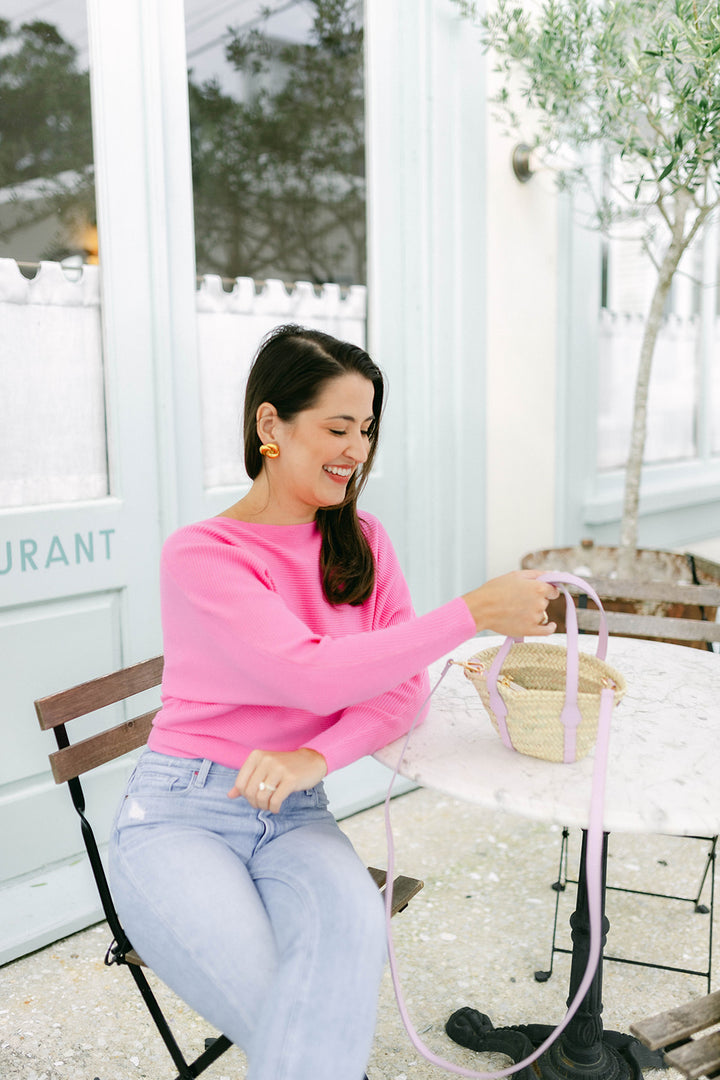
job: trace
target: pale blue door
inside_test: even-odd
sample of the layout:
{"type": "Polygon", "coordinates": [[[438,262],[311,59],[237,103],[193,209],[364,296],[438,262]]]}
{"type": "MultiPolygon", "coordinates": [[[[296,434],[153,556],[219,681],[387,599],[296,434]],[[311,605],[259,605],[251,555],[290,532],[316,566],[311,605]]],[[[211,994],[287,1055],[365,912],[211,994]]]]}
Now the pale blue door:
{"type": "MultiPolygon", "coordinates": [[[[47,761],[54,737],[39,730],[33,700],[161,651],[157,571],[161,535],[157,425],[146,193],[143,177],[142,109],[133,109],[132,46],[127,27],[94,25],[94,48],[103,61],[88,75],[88,32],[84,0],[62,4],[57,25],[26,24],[21,0],[4,0],[1,14],[10,19],[10,49],[24,56],[18,88],[27,90],[23,132],[13,168],[0,181],[0,507],[0,963],[101,917],[67,789],[54,786],[47,761]],[[54,95],[40,92],[46,71],[59,81],[66,105],[64,137],[53,144],[46,110],[54,110],[54,95]],[[104,115],[103,131],[113,131],[113,146],[93,146],[90,128],[91,78],[95,107],[104,115]],[[136,169],[118,167],[135,155],[136,169]],[[103,81],[123,89],[111,93],[103,81]]],[[[97,769],[88,782],[89,804],[102,836],[106,834],[127,765],[97,769]]]]}

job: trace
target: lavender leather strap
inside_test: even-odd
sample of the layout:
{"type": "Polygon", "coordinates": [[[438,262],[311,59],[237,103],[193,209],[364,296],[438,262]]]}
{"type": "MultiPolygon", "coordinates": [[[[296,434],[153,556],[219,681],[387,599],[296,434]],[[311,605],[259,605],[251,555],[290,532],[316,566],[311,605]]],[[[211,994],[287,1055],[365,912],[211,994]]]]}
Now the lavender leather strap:
{"type": "MultiPolygon", "coordinates": [[[[413,720],[391,779],[385,802],[385,819],[388,855],[385,897],[386,928],[389,962],[399,1011],[410,1040],[418,1052],[433,1064],[451,1073],[475,1080],[497,1080],[520,1071],[533,1063],[546,1051],[565,1029],[579,1008],[591,985],[601,956],[602,870],[603,814],[611,717],[614,701],[614,690],[602,689],[587,833],[586,874],[590,929],[589,955],[585,973],[563,1020],[534,1052],[523,1060],[504,1069],[492,1072],[479,1072],[456,1065],[438,1056],[424,1044],[411,1022],[400,986],[397,961],[393,943],[391,921],[395,861],[394,846],[390,816],[390,802],[394,783],[415,725],[430,698],[445,677],[453,662],[448,660],[440,677],[413,720]]],[[[552,575],[555,582],[559,575],[552,575]]]]}
{"type": "MultiPolygon", "coordinates": [[[[581,720],[578,704],[579,661],[577,614],[573,600],[564,585],[573,584],[593,599],[600,611],[600,625],[596,655],[601,661],[606,658],[608,638],[607,624],[601,603],[595,591],[582,579],[572,574],[561,572],[544,573],[539,579],[557,586],[565,594],[566,604],[567,656],[566,697],[560,719],[564,727],[564,761],[569,764],[576,759],[576,733],[581,720]]],[[[507,707],[500,693],[497,685],[500,672],[513,644],[524,640],[508,637],[498,651],[487,673],[486,680],[491,707],[497,723],[500,736],[505,746],[514,749],[506,723],[507,707]]]]}
{"type": "MultiPolygon", "coordinates": [[[[608,639],[608,630],[603,608],[600,600],[594,589],[583,579],[575,575],[565,572],[553,571],[541,575],[539,579],[548,583],[556,585],[566,584],[575,586],[592,599],[600,612],[600,625],[598,633],[598,643],[595,656],[604,661],[607,655],[608,639]]],[[[577,623],[576,614],[573,612],[575,628],[577,632],[577,623]]],[[[569,599],[567,592],[563,589],[568,603],[569,599]]]]}

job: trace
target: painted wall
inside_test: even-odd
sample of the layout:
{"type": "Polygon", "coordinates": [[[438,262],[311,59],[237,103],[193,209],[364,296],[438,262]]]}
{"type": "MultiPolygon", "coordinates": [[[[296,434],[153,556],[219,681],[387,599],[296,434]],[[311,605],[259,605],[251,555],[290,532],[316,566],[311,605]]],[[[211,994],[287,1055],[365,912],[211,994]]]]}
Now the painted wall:
{"type": "MultiPolygon", "coordinates": [[[[537,177],[521,184],[512,172],[511,155],[517,140],[502,134],[497,123],[488,117],[485,144],[487,197],[485,208],[487,237],[486,288],[487,321],[486,392],[487,468],[486,477],[487,569],[488,577],[517,568],[522,554],[554,544],[556,484],[557,405],[558,216],[556,195],[549,185],[537,177]]],[[[494,75],[488,71],[488,98],[494,91],[494,75]]]]}

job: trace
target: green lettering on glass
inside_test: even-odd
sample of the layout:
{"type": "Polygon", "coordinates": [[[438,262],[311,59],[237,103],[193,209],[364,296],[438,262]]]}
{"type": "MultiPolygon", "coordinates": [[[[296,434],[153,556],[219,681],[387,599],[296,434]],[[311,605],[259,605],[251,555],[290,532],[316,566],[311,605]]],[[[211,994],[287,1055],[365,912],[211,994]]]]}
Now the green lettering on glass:
{"type": "Polygon", "coordinates": [[[45,564],[46,569],[54,562],[61,562],[69,566],[69,561],[60,540],[58,536],[54,535],[49,549],[45,564]],[[55,552],[57,548],[57,554],[55,552]]]}
{"type": "Polygon", "coordinates": [[[33,557],[37,551],[37,543],[32,539],[27,538],[20,541],[21,572],[26,572],[28,563],[33,570],[37,570],[37,566],[34,561],[33,557]]]}
{"type": "Polygon", "coordinates": [[[94,562],[94,539],[93,534],[90,530],[87,535],[87,545],[81,534],[75,533],[75,559],[77,565],[81,560],[81,551],[89,562],[94,562]]]}
{"type": "Polygon", "coordinates": [[[0,574],[7,574],[12,568],[12,549],[10,541],[6,541],[6,565],[4,569],[0,569],[0,574]]]}
{"type": "Polygon", "coordinates": [[[110,536],[115,533],[115,529],[107,529],[103,530],[98,530],[99,534],[105,537],[105,545],[106,559],[110,559],[111,556],[110,551],[110,536]]]}

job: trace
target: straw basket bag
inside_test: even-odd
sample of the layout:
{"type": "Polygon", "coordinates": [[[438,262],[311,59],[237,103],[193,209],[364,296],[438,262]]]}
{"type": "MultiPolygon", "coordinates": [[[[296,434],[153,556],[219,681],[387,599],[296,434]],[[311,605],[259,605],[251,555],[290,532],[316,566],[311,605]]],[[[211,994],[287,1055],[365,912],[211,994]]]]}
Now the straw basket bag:
{"type": "Polygon", "coordinates": [[[509,637],[501,646],[478,652],[463,665],[466,676],[475,686],[495,728],[506,746],[526,755],[550,761],[569,763],[584,757],[595,745],[603,691],[612,689],[614,706],[621,700],[626,688],[624,677],[604,661],[607,649],[607,628],[603,608],[595,592],[587,583],[573,575],[558,572],[544,575],[543,579],[559,587],[566,597],[567,621],[567,648],[549,643],[527,643],[509,637]],[[572,598],[563,584],[575,585],[593,599],[602,615],[596,656],[579,653],[577,619],[572,598]]]}

